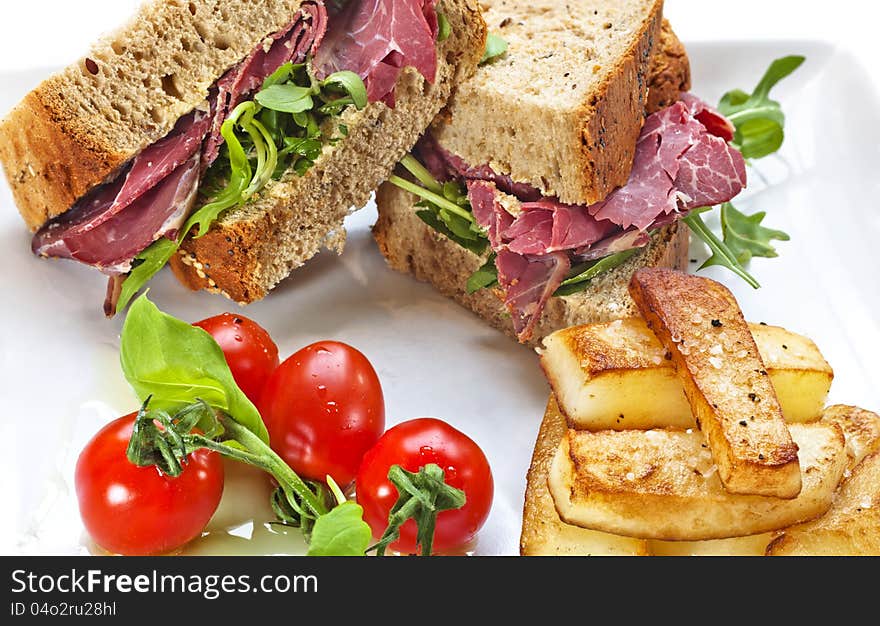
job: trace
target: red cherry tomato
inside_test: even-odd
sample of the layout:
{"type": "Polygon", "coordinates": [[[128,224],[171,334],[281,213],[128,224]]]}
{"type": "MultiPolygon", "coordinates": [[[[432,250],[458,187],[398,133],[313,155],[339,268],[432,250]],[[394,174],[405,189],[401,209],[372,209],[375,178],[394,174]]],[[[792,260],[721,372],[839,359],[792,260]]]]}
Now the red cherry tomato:
{"type": "Polygon", "coordinates": [[[302,477],[323,482],[329,474],[341,487],[353,482],[364,453],[378,440],[384,430],[385,420],[384,398],[377,374],[365,356],[353,347],[337,342],[326,341],[313,344],[297,352],[279,366],[266,385],[259,407],[269,432],[273,449],[302,477]]]}
{"type": "Polygon", "coordinates": [[[170,552],[199,536],[217,509],[223,492],[224,472],[220,455],[201,449],[190,456],[182,474],[176,478],[163,475],[154,467],[138,467],[128,461],[126,453],[136,414],[132,414],[113,421],[96,434],[79,455],[75,475],[75,484],[81,517],[88,532],[98,545],[111,552],[126,555],[152,555],[170,552]]]}
{"type": "MultiPolygon", "coordinates": [[[[416,472],[423,466],[433,463],[444,469],[447,484],[465,491],[466,503],[461,509],[439,512],[437,519],[433,548],[436,553],[448,552],[469,542],[484,524],[490,512],[494,494],[494,482],[488,462],[483,452],[473,440],[443,421],[431,418],[421,418],[402,423],[388,430],[364,457],[357,476],[357,500],[364,510],[364,517],[376,537],[380,537],[387,527],[389,513],[399,496],[397,489],[387,478],[390,466],[399,465],[409,472],[416,472]]],[[[408,520],[401,529],[401,539],[390,548],[405,553],[417,552],[415,520],[408,520]]]]}
{"type": "Polygon", "coordinates": [[[258,403],[267,380],[279,365],[278,349],[267,331],[255,322],[243,316],[226,313],[197,322],[192,324],[210,333],[223,351],[234,378],[239,387],[254,404],[258,403]]]}

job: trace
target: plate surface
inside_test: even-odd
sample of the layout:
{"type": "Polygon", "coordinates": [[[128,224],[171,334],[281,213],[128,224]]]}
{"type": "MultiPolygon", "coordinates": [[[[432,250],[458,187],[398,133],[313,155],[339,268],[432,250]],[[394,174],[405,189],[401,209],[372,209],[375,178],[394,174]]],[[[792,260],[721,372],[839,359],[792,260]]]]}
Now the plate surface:
{"type": "MultiPolygon", "coordinates": [[[[764,287],[756,292],[721,268],[705,272],[732,287],[749,319],[781,325],[813,338],[836,371],[830,400],[880,410],[876,363],[880,348],[879,302],[880,244],[880,103],[863,69],[846,53],[820,42],[788,42],[691,44],[695,92],[712,103],[730,87],[751,89],[772,59],[792,52],[808,55],[808,63],[774,93],[788,115],[788,140],[780,155],[759,163],[750,173],[750,189],[737,206],[746,212],[767,211],[766,225],[789,231],[791,242],[778,244],[779,259],[753,261],[752,270],[764,287]]],[[[479,554],[517,554],[525,476],[548,391],[533,351],[517,345],[426,286],[388,270],[369,235],[376,211],[372,204],[348,219],[349,241],[342,257],[324,253],[301,269],[266,300],[242,311],[269,329],[284,356],[313,341],[332,337],[360,348],[374,363],[385,389],[389,425],[418,416],[442,417],[473,437],[486,450],[496,478],[496,500],[488,523],[468,552],[479,554]]],[[[0,366],[5,413],[0,425],[0,465],[8,509],[0,518],[0,553],[86,554],[93,550],[83,532],[71,486],[77,452],[102,424],[138,406],[118,367],[118,337],[122,320],[106,321],[100,311],[105,285],[98,273],[72,263],[39,261],[29,254],[29,237],[17,215],[5,184],[0,183],[0,293],[5,294],[0,316],[2,339],[0,366]]],[[[189,548],[193,553],[297,553],[303,548],[295,532],[288,536],[270,526],[260,481],[249,472],[234,471],[212,534],[189,548]]],[[[188,293],[166,270],[152,285],[151,297],[163,309],[184,319],[195,320],[239,307],[214,295],[188,293]]],[[[42,73],[0,75],[0,112],[9,109],[42,73]]],[[[700,246],[692,246],[692,259],[707,257],[700,246]]]]}

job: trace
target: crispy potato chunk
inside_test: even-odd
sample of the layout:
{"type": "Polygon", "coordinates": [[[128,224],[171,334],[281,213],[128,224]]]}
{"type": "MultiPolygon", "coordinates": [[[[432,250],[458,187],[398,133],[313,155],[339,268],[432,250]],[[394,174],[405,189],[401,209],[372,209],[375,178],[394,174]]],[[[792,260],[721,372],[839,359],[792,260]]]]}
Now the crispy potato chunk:
{"type": "MultiPolygon", "coordinates": [[[[545,347],[541,352],[541,364],[571,428],[582,430],[680,428],[696,428],[696,423],[675,368],[667,352],[642,318],[636,317],[607,323],[573,327],[556,332],[544,340],[545,347]]],[[[833,372],[812,340],[777,327],[755,324],[748,324],[775,389],[786,423],[812,422],[820,418],[833,378],[833,372]]]]}
{"type": "Polygon", "coordinates": [[[818,519],[788,529],[767,548],[767,556],[880,556],[880,450],[867,456],[856,466],[851,475],[840,488],[830,511],[818,519]]]}
{"type": "Polygon", "coordinates": [[[548,482],[560,518],[570,524],[604,532],[642,538],[677,541],[695,541],[747,536],[773,531],[820,516],[830,508],[833,495],[845,471],[847,460],[844,435],[837,424],[816,423],[791,425],[791,433],[800,448],[803,488],[798,498],[790,499],[729,493],[721,483],[714,460],[701,433],[665,430],[643,431],[570,431],[561,441],[551,466],[548,482]]]}
{"type": "Polygon", "coordinates": [[[560,441],[567,430],[565,421],[558,409],[555,399],[551,396],[540,431],[528,475],[520,547],[522,556],[646,556],[648,552],[646,540],[619,536],[585,529],[564,523],[557,514],[547,483],[549,467],[560,441]]]}
{"type": "Polygon", "coordinates": [[[648,549],[652,556],[764,556],[767,547],[778,533],[771,532],[751,536],[692,542],[648,541],[648,549]]]}
{"type": "Polygon", "coordinates": [[[801,491],[801,472],[798,460],[798,450],[788,430],[774,389],[751,332],[733,295],[726,287],[712,280],[669,270],[650,268],[637,271],[630,282],[630,293],[649,326],[672,357],[696,421],[705,435],[724,487],[732,494],[771,496],[779,498],[795,498],[801,491]]]}

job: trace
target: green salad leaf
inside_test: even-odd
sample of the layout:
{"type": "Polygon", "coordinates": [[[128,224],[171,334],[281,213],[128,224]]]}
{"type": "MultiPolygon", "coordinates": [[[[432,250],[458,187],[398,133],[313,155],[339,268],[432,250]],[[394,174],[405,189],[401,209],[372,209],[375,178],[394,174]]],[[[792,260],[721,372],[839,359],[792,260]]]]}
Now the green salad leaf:
{"type": "Polygon", "coordinates": [[[307,556],[341,556],[362,557],[369,547],[372,539],[372,532],[370,527],[363,519],[363,507],[351,501],[345,501],[317,519],[312,530],[307,556]]]}
{"type": "Polygon", "coordinates": [[[498,284],[498,272],[496,264],[496,256],[493,252],[488,258],[484,265],[469,277],[466,287],[468,295],[478,292],[483,289],[493,287],[498,284]]]}
{"type": "Polygon", "coordinates": [[[719,105],[719,111],[737,127],[733,144],[743,155],[745,159],[759,159],[779,151],[784,141],[784,129],[785,119],[780,103],[771,99],[769,95],[773,87],[800,67],[806,61],[804,56],[788,56],[774,60],[751,94],[739,89],[729,91],[722,98],[719,105]]]}
{"type": "Polygon", "coordinates": [[[594,278],[623,264],[640,251],[637,247],[610,255],[572,268],[568,278],[563,282],[553,296],[565,296],[574,294],[584,290],[594,278]]]}
{"type": "Polygon", "coordinates": [[[224,355],[216,341],[205,331],[162,312],[144,295],[133,303],[124,324],[121,337],[120,359],[124,375],[143,403],[152,397],[152,409],[173,411],[199,401],[226,413],[262,440],[268,443],[268,432],[257,409],[239,388],[235,382],[224,355]]]}
{"type": "Polygon", "coordinates": [[[732,203],[727,202],[721,208],[721,220],[724,242],[740,263],[745,264],[753,257],[775,258],[779,255],[770,242],[774,240],[783,241],[790,241],[790,236],[783,231],[767,228],[761,225],[766,215],[763,211],[749,216],[737,210],[732,203]]]}
{"type": "Polygon", "coordinates": [[[443,11],[438,11],[437,13],[439,33],[438,34],[438,42],[443,42],[447,40],[451,34],[451,24],[443,11]]]}
{"type": "Polygon", "coordinates": [[[725,267],[740,277],[751,286],[756,289],[760,288],[760,284],[746,269],[737,256],[703,221],[701,214],[712,209],[710,207],[693,211],[682,219],[689,227],[693,233],[707,245],[713,254],[699,269],[701,270],[711,266],[720,266],[725,267]]]}
{"type": "Polygon", "coordinates": [[[509,46],[508,42],[501,37],[489,31],[487,38],[485,51],[480,63],[481,64],[487,63],[502,55],[507,52],[509,46]]]}
{"type": "Polygon", "coordinates": [[[265,108],[280,112],[293,113],[300,113],[311,110],[315,106],[312,98],[313,92],[311,88],[297,86],[293,84],[286,83],[284,84],[274,84],[265,88],[255,96],[255,101],[265,108]]]}

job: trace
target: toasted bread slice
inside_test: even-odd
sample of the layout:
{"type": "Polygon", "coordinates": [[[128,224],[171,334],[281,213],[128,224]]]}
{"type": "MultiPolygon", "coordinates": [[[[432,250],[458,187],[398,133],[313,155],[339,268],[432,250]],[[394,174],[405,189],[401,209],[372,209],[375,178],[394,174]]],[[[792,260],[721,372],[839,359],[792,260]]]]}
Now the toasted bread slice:
{"type": "Polygon", "coordinates": [[[861,461],[840,489],[829,512],[818,519],[786,529],[784,533],[770,544],[767,550],[767,556],[880,556],[880,451],[872,453],[861,461]]]}
{"type": "MultiPolygon", "coordinates": [[[[678,428],[682,429],[695,428],[696,424],[680,379],[666,350],[640,317],[606,323],[574,327],[556,332],[544,339],[544,348],[541,352],[541,364],[571,428],[582,430],[678,428]]],[[[811,340],[777,327],[757,324],[748,324],[777,395],[786,423],[816,422],[821,416],[833,377],[833,371],[811,340]]]]}
{"type": "Polygon", "coordinates": [[[480,68],[472,79],[463,84],[444,115],[437,119],[431,131],[441,145],[473,165],[490,164],[494,170],[535,187],[570,204],[590,204],[600,201],[628,180],[648,95],[648,77],[652,55],[662,36],[662,0],[582,0],[572,5],[553,0],[483,0],[484,16],[490,28],[510,44],[504,56],[480,68]]]}
{"type": "Polygon", "coordinates": [[[644,556],[648,554],[646,541],[594,531],[567,524],[560,519],[549,491],[547,483],[549,468],[560,441],[567,431],[565,420],[559,412],[555,400],[551,397],[539,432],[531,465],[528,474],[520,548],[522,556],[644,556]]]}
{"type": "Polygon", "coordinates": [[[570,524],[610,533],[643,538],[679,541],[691,541],[748,536],[776,530],[820,516],[830,508],[833,494],[843,475],[847,462],[844,436],[839,425],[820,423],[791,425],[792,436],[800,447],[803,489],[795,499],[729,493],[722,484],[702,433],[665,430],[641,431],[604,431],[596,433],[570,430],[560,444],[549,473],[549,486],[560,517],[570,524]]]}
{"type": "Polygon", "coordinates": [[[723,484],[730,493],[795,498],[801,491],[801,472],[798,462],[798,449],[789,433],[774,389],[754,339],[733,294],[725,287],[713,280],[668,270],[651,268],[637,271],[630,282],[630,293],[649,326],[672,357],[696,421],[704,433],[723,484]]]}

